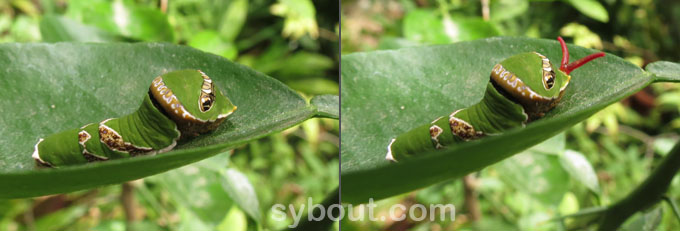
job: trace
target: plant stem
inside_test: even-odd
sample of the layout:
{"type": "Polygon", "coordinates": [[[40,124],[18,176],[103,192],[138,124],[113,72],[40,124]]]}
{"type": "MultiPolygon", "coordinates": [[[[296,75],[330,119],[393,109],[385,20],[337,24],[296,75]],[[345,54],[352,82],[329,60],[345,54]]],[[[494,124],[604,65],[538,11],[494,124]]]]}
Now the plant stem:
{"type": "Polygon", "coordinates": [[[680,169],[680,141],[673,148],[667,156],[663,160],[659,166],[652,172],[650,176],[631,193],[623,199],[608,208],[604,215],[603,219],[601,220],[599,230],[615,230],[632,215],[636,212],[650,207],[661,200],[669,187],[672,179],[680,169]]]}
{"type": "Polygon", "coordinates": [[[132,224],[137,221],[138,218],[136,210],[137,210],[137,207],[134,195],[134,185],[130,182],[126,182],[122,184],[121,201],[124,211],[126,219],[126,224],[127,230],[132,230],[132,224]]]}
{"type": "Polygon", "coordinates": [[[480,220],[481,216],[481,212],[478,198],[477,185],[476,179],[474,173],[463,177],[463,181],[465,197],[465,205],[464,205],[468,212],[471,221],[476,222],[480,220]]]}
{"type": "Polygon", "coordinates": [[[553,221],[563,220],[567,218],[584,216],[597,214],[602,213],[603,213],[608,209],[605,207],[592,207],[588,208],[582,209],[581,210],[577,212],[572,214],[563,215],[550,219],[553,221]]]}

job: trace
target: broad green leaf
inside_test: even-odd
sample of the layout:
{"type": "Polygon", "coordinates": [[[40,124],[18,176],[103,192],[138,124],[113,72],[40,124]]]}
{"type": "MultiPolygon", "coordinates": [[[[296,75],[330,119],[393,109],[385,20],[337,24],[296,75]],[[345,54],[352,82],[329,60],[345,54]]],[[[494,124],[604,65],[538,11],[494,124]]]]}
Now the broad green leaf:
{"type": "Polygon", "coordinates": [[[496,0],[494,1],[490,1],[489,12],[490,10],[490,19],[493,21],[501,21],[513,18],[522,14],[526,12],[529,8],[529,0],[496,0]]]}
{"type": "Polygon", "coordinates": [[[229,209],[238,201],[223,189],[221,182],[222,177],[215,168],[223,168],[227,166],[229,153],[222,153],[194,164],[163,173],[149,178],[149,180],[169,194],[176,206],[183,210],[183,215],[187,216],[199,221],[204,225],[212,227],[216,227],[223,221],[229,209]]]}
{"type": "Polygon", "coordinates": [[[32,18],[25,15],[18,15],[14,20],[11,26],[9,34],[13,37],[10,41],[23,42],[31,42],[40,41],[41,39],[40,31],[38,26],[39,22],[36,18],[32,18]]]}
{"type": "Polygon", "coordinates": [[[225,218],[219,226],[215,228],[215,230],[222,231],[247,231],[248,224],[246,215],[237,207],[233,206],[229,211],[229,212],[225,218]]]}
{"type": "Polygon", "coordinates": [[[444,26],[442,20],[435,12],[431,10],[418,9],[408,12],[403,19],[402,29],[404,36],[406,39],[420,43],[429,44],[441,44],[448,43],[452,41],[444,32],[444,26]]]}
{"type": "Polygon", "coordinates": [[[601,3],[596,0],[568,0],[569,3],[580,12],[589,17],[604,23],[608,22],[609,18],[607,11],[601,3]]]}
{"type": "Polygon", "coordinates": [[[233,168],[227,168],[220,171],[221,181],[222,187],[236,203],[243,210],[252,218],[257,221],[261,221],[261,214],[259,206],[259,202],[253,186],[246,176],[244,174],[233,168]]]}
{"type": "Polygon", "coordinates": [[[443,22],[444,24],[445,33],[451,38],[453,42],[473,40],[478,39],[501,35],[501,34],[495,25],[483,20],[482,18],[475,18],[459,16],[455,16],[448,19],[445,17],[443,22]]]}
{"type": "Polygon", "coordinates": [[[0,130],[0,194],[0,198],[28,197],[67,192],[123,182],[148,176],[189,164],[297,124],[317,114],[324,114],[315,106],[310,105],[299,95],[278,81],[239,64],[184,46],[148,43],[128,44],[88,44],[68,43],[46,44],[12,44],[0,44],[0,130]],[[216,131],[179,144],[173,151],[153,156],[147,156],[53,169],[35,169],[31,155],[36,141],[53,133],[109,118],[123,116],[136,110],[154,77],[169,71],[190,68],[203,70],[239,108],[216,131]]]}
{"type": "Polygon", "coordinates": [[[662,220],[663,214],[663,206],[655,206],[654,208],[647,210],[637,214],[635,219],[629,219],[629,223],[628,221],[621,230],[624,231],[653,231],[658,230],[662,220]]]}
{"type": "Polygon", "coordinates": [[[531,195],[531,197],[540,201],[544,204],[557,206],[561,201],[568,189],[568,184],[569,176],[567,172],[560,167],[560,163],[559,156],[564,150],[565,137],[563,133],[530,148],[501,162],[493,166],[498,170],[500,179],[517,190],[531,195]]]}
{"type": "Polygon", "coordinates": [[[43,17],[40,23],[40,30],[43,42],[61,42],[65,41],[84,42],[110,42],[120,40],[113,35],[96,27],[88,26],[61,16],[48,15],[48,16],[43,17]]]}
{"type": "Polygon", "coordinates": [[[163,41],[170,42],[174,41],[174,33],[166,15],[162,13],[159,9],[140,6],[119,0],[110,2],[98,0],[94,1],[77,0],[75,1],[70,1],[66,15],[85,24],[95,26],[103,30],[137,40],[148,41],[163,41]]]}
{"type": "Polygon", "coordinates": [[[225,42],[219,35],[216,31],[210,30],[203,30],[197,34],[192,37],[188,44],[188,45],[203,51],[208,52],[222,56],[230,60],[234,60],[238,55],[238,51],[234,45],[230,42],[225,42]]]}
{"type": "Polygon", "coordinates": [[[56,230],[63,229],[67,227],[78,219],[86,215],[88,210],[88,206],[83,204],[76,204],[59,210],[41,217],[35,221],[34,226],[36,230],[56,230]]]}
{"type": "Polygon", "coordinates": [[[672,149],[677,142],[678,144],[678,140],[676,139],[664,137],[662,137],[654,139],[653,144],[653,148],[656,153],[662,156],[666,156],[672,149]]]}
{"type": "MultiPolygon", "coordinates": [[[[555,65],[561,58],[561,51],[557,40],[499,37],[447,45],[407,48],[396,50],[357,53],[344,56],[341,74],[342,124],[341,166],[343,183],[342,188],[342,197],[345,202],[357,203],[365,201],[371,197],[378,199],[406,192],[451,178],[460,177],[506,158],[553,136],[590,116],[599,110],[637,91],[652,82],[652,75],[616,56],[610,55],[587,64],[571,73],[572,80],[560,104],[543,118],[528,125],[524,128],[511,130],[503,134],[461,144],[442,151],[421,154],[419,158],[392,164],[385,160],[386,147],[390,139],[414,127],[478,102],[482,97],[492,67],[504,59],[518,53],[536,51],[546,55],[555,65]]],[[[569,45],[572,59],[580,58],[597,51],[569,45]]]]}
{"type": "Polygon", "coordinates": [[[421,9],[411,11],[405,16],[402,28],[405,38],[423,44],[444,44],[453,42],[470,40],[499,35],[500,33],[495,26],[479,18],[474,18],[459,16],[451,17],[447,15],[442,16],[437,14],[431,10],[422,10],[421,9]]]}
{"type": "Polygon", "coordinates": [[[648,64],[645,69],[656,76],[657,81],[665,81],[680,82],[680,64],[672,62],[664,61],[659,61],[652,63],[648,64]]]}
{"type": "Polygon", "coordinates": [[[241,30],[246,19],[249,4],[247,0],[235,0],[231,1],[227,10],[224,14],[220,24],[219,31],[222,39],[228,42],[233,42],[241,30]]]}
{"type": "Polygon", "coordinates": [[[567,192],[562,199],[558,208],[559,214],[571,214],[575,213],[579,211],[579,201],[577,197],[574,193],[570,192],[567,192]]]}
{"type": "Polygon", "coordinates": [[[274,15],[285,17],[284,26],[282,33],[284,37],[290,37],[296,40],[306,34],[313,38],[318,38],[318,28],[316,20],[316,11],[311,0],[278,0],[275,4],[271,5],[270,12],[274,15]]]}
{"type": "Polygon", "coordinates": [[[592,166],[588,160],[580,153],[572,150],[568,150],[561,155],[560,156],[560,161],[561,165],[571,176],[573,178],[594,192],[600,194],[600,189],[597,176],[592,166]]]}

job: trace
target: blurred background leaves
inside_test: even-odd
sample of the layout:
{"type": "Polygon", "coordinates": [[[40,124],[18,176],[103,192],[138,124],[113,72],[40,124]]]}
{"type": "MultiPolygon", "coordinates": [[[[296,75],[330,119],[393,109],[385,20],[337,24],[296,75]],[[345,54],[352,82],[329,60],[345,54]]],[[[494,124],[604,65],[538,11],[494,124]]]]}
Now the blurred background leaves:
{"type": "MultiPolygon", "coordinates": [[[[283,221],[273,219],[270,208],[276,203],[299,206],[306,203],[309,196],[318,204],[339,185],[338,170],[339,124],[337,120],[316,118],[274,135],[255,141],[227,153],[220,154],[197,163],[119,186],[111,186],[67,194],[27,199],[0,200],[0,230],[236,230],[281,230],[293,222],[291,218],[283,221]]],[[[8,0],[0,2],[0,42],[162,42],[186,45],[235,61],[280,80],[309,99],[314,95],[338,94],[339,48],[339,5],[309,0],[109,0],[8,0]]]]}
{"type": "MultiPolygon", "coordinates": [[[[342,222],[343,230],[548,230],[581,229],[593,223],[589,216],[559,220],[552,219],[588,208],[612,204],[622,198],[639,184],[680,139],[680,86],[672,83],[655,83],[635,94],[598,112],[590,118],[542,144],[485,169],[473,175],[474,183],[466,185],[463,180],[454,179],[402,195],[388,198],[377,202],[376,214],[387,213],[392,205],[399,203],[408,207],[415,204],[456,204],[456,221],[372,221],[342,222]],[[479,211],[470,211],[467,207],[465,189],[472,189],[478,194],[479,211]],[[479,212],[482,218],[475,218],[475,212],[479,212]]],[[[641,67],[658,60],[680,62],[680,2],[669,0],[479,0],[394,0],[388,1],[342,0],[342,54],[457,42],[497,36],[522,36],[553,39],[560,35],[570,43],[611,53],[641,67]]],[[[656,230],[680,230],[680,223],[667,204],[661,203],[655,207],[630,219],[624,226],[624,230],[656,230]]],[[[667,195],[675,200],[680,199],[680,178],[676,176],[667,195]]]]}

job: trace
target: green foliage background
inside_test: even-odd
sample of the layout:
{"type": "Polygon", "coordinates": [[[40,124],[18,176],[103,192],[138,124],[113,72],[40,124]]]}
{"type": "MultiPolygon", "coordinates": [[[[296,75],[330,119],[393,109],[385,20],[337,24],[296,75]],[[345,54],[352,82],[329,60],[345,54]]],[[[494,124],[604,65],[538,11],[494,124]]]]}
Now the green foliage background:
{"type": "MultiPolygon", "coordinates": [[[[672,83],[653,83],[639,92],[607,107],[562,133],[536,146],[473,174],[473,182],[466,187],[459,177],[411,192],[377,201],[376,214],[388,214],[391,205],[402,204],[408,208],[415,204],[456,204],[456,221],[377,220],[342,221],[342,230],[563,230],[592,228],[598,221],[589,216],[559,220],[554,218],[591,208],[613,204],[625,196],[642,182],[679,139],[680,87],[672,83]],[[478,202],[481,218],[474,218],[465,201],[471,198],[478,202]],[[465,188],[473,188],[475,196],[465,196],[465,188]]],[[[455,0],[391,1],[342,0],[342,28],[343,80],[352,82],[343,86],[343,114],[348,115],[354,110],[345,108],[346,103],[361,111],[362,104],[347,99],[345,94],[366,96],[360,87],[383,81],[385,75],[391,75],[398,86],[421,86],[401,77],[414,75],[419,71],[400,67],[410,63],[428,67],[436,84],[447,86],[439,77],[446,74],[447,67],[458,68],[467,76],[486,75],[490,70],[472,70],[480,73],[470,73],[463,67],[471,60],[485,61],[498,58],[481,47],[478,56],[468,53],[468,49],[487,42],[495,47],[494,39],[470,42],[460,52],[455,45],[421,47],[501,36],[517,36],[551,39],[561,36],[569,43],[610,53],[642,68],[658,60],[678,62],[680,50],[680,4],[673,1],[617,1],[613,0],[561,1],[501,0],[477,1],[455,0]],[[430,60],[419,56],[427,54],[447,60],[456,60],[455,54],[467,54],[466,59],[450,65],[430,64],[430,60]],[[358,81],[359,87],[349,87],[358,81]]],[[[680,228],[680,221],[668,204],[660,203],[627,220],[623,230],[675,230],[680,228]]],[[[417,168],[395,167],[393,172],[376,164],[372,155],[357,159],[346,151],[373,147],[370,139],[359,144],[343,142],[342,173],[366,171],[378,174],[412,171],[430,171],[434,166],[417,168]]],[[[372,97],[389,98],[375,107],[391,108],[392,99],[399,99],[403,105],[411,104],[410,99],[422,105],[429,105],[441,99],[423,100],[408,90],[390,93],[385,94],[371,92],[372,97]]],[[[474,92],[465,92],[461,95],[446,96],[456,99],[446,106],[455,108],[466,103],[474,92]]],[[[667,195],[674,200],[680,199],[680,179],[676,176],[667,195]]],[[[392,118],[407,118],[428,113],[417,111],[410,114],[384,109],[383,113],[392,113],[392,118]]],[[[419,124],[398,124],[393,127],[376,129],[378,138],[386,131],[405,129],[419,124]]],[[[430,180],[435,176],[418,181],[397,177],[400,186],[430,180]]],[[[466,157],[452,166],[454,172],[476,157],[466,157]]],[[[348,177],[343,177],[343,191],[358,192],[360,188],[349,189],[348,177]]],[[[353,124],[343,124],[343,141],[352,140],[350,133],[344,131],[353,124]]],[[[455,159],[436,156],[419,162],[450,160],[453,164],[455,159]]],[[[507,48],[513,51],[524,44],[518,39],[507,48]]],[[[474,143],[456,150],[478,150],[474,143]]],[[[445,154],[463,154],[489,156],[483,153],[464,153],[452,151],[445,154]]],[[[588,72],[599,77],[601,70],[594,67],[588,72]]],[[[425,121],[444,114],[438,113],[430,117],[410,120],[425,121]]],[[[440,88],[419,95],[429,95],[440,92],[440,88]]],[[[383,194],[370,191],[360,195],[383,194]]],[[[381,175],[374,178],[386,179],[390,177],[381,175]]],[[[537,49],[545,49],[536,41],[537,49]]],[[[499,49],[497,53],[505,54],[506,50],[499,49]]],[[[631,79],[612,80],[616,82],[623,82],[631,79]]],[[[500,42],[515,41],[513,37],[500,42]]],[[[678,75],[668,71],[667,76],[678,75]]]]}
{"type": "MultiPolygon", "coordinates": [[[[26,199],[0,200],[0,230],[205,230],[280,230],[292,223],[291,219],[280,221],[273,219],[270,208],[276,203],[299,206],[306,203],[309,196],[318,204],[338,186],[338,170],[339,125],[336,119],[313,118],[286,130],[191,165],[128,183],[64,194],[26,199]],[[132,205],[133,211],[125,211],[123,204],[132,205]],[[129,214],[136,214],[136,218],[128,218],[129,214]]],[[[109,1],[70,0],[44,1],[12,0],[0,2],[0,42],[93,42],[97,43],[128,42],[159,42],[185,45],[229,59],[276,78],[300,93],[308,100],[318,94],[338,95],[339,43],[337,4],[322,4],[308,0],[283,1],[209,0],[117,0],[109,1]]],[[[312,101],[322,103],[334,98],[319,97],[312,101]]],[[[320,109],[333,118],[333,108],[320,109]]]]}

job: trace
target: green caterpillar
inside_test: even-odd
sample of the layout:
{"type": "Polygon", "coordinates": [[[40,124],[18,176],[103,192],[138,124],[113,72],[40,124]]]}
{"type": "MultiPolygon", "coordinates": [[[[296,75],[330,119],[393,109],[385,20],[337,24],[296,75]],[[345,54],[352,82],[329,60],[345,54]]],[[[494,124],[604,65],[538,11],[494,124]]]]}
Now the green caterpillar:
{"type": "Polygon", "coordinates": [[[587,62],[605,55],[601,52],[589,55],[573,63],[569,63],[569,55],[566,45],[561,37],[558,37],[562,50],[563,57],[559,70],[554,71],[551,62],[544,56],[536,52],[521,53],[506,59],[494,66],[490,75],[490,80],[486,87],[486,91],[482,100],[473,106],[455,111],[447,117],[440,117],[429,124],[422,125],[398,136],[390,141],[387,147],[386,160],[395,161],[411,157],[413,154],[430,150],[441,149],[451,144],[480,138],[489,135],[495,135],[510,129],[525,126],[525,124],[540,118],[560,101],[571,78],[569,73],[587,62]]]}
{"type": "Polygon", "coordinates": [[[55,167],[81,164],[91,162],[161,153],[166,152],[174,148],[178,140],[182,139],[191,138],[216,129],[225,118],[237,109],[231,101],[219,91],[208,76],[200,70],[181,70],[164,74],[154,79],[138,110],[128,115],[118,118],[107,119],[97,123],[92,123],[79,128],[60,132],[39,140],[32,155],[37,165],[41,167],[55,167]]]}

